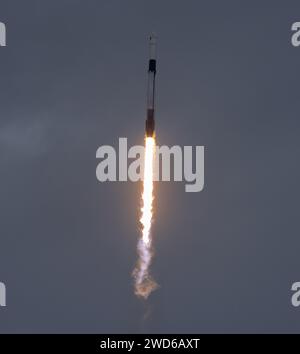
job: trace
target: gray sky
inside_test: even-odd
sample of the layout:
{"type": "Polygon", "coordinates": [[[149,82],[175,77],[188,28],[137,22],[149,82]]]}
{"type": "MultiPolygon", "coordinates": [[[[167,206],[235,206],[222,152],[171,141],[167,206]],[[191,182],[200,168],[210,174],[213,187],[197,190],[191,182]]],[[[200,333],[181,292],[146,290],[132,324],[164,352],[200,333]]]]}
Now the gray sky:
{"type": "Polygon", "coordinates": [[[176,1],[54,0],[34,1],[0,0],[0,20],[7,25],[7,47],[0,49],[0,278],[7,285],[7,308],[0,308],[0,332],[300,332],[300,310],[291,306],[291,284],[300,279],[299,226],[299,72],[300,49],[291,47],[291,24],[300,19],[300,1],[176,1]],[[158,35],[157,116],[157,137],[159,145],[205,145],[205,189],[199,193],[184,193],[184,183],[157,183],[155,190],[155,223],[153,231],[156,251],[152,273],[161,286],[145,304],[134,297],[131,273],[135,264],[141,185],[136,183],[99,183],[96,178],[96,149],[103,144],[116,145],[119,137],[128,137],[130,145],[143,142],[146,97],[147,37],[153,29],[158,35]]]}

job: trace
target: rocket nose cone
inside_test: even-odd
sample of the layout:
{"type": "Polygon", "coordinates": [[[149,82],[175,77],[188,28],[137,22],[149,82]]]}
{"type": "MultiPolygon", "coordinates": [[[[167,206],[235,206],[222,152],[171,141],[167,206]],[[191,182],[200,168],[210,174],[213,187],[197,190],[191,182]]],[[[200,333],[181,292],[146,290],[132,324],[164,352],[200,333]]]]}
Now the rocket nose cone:
{"type": "Polygon", "coordinates": [[[149,38],[150,44],[155,44],[156,42],[157,37],[155,33],[153,33],[155,32],[151,33],[149,38]]]}
{"type": "Polygon", "coordinates": [[[157,38],[155,34],[152,33],[150,36],[149,40],[150,54],[150,59],[156,59],[156,42],[157,38]]]}

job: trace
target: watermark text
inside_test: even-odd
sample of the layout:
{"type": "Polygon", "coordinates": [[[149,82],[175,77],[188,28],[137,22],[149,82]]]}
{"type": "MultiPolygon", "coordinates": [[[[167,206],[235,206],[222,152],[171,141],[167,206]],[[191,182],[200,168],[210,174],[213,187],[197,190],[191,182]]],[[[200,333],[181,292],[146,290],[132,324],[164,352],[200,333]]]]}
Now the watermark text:
{"type": "Polygon", "coordinates": [[[5,307],[6,305],[6,288],[4,283],[0,282],[0,307],[5,307]]]}
{"type": "MultiPolygon", "coordinates": [[[[171,147],[165,146],[155,146],[154,163],[154,172],[153,181],[185,181],[185,192],[199,192],[203,190],[204,186],[204,146],[184,146],[183,148],[177,145],[171,147]]],[[[101,160],[96,169],[96,177],[100,182],[113,181],[130,181],[135,182],[143,180],[144,164],[144,156],[145,150],[144,146],[138,145],[134,145],[128,149],[127,142],[127,138],[119,138],[118,152],[113,146],[107,145],[100,146],[97,150],[96,157],[101,160]]]]}
{"type": "Polygon", "coordinates": [[[6,27],[4,23],[2,22],[0,22],[0,46],[6,46],[6,27]]]}

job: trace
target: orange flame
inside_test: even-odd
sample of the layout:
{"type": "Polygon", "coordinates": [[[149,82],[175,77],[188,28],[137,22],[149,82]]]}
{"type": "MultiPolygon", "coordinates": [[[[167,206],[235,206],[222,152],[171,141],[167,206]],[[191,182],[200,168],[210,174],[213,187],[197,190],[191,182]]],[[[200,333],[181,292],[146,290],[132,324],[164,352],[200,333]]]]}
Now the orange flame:
{"type": "Polygon", "coordinates": [[[142,199],[143,204],[141,209],[142,215],[140,221],[142,225],[142,237],[139,241],[138,246],[139,261],[133,273],[135,280],[135,294],[147,299],[151,292],[157,288],[157,283],[150,277],[149,270],[153,254],[152,249],[151,227],[153,216],[153,178],[154,174],[153,172],[155,148],[155,141],[154,137],[146,137],[145,145],[144,168],[144,175],[142,199]]]}

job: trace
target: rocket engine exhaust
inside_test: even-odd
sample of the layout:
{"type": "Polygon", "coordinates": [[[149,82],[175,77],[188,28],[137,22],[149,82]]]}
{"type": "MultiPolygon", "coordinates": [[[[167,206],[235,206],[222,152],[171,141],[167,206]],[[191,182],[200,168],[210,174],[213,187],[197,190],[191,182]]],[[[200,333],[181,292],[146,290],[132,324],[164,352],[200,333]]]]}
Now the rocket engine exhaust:
{"type": "Polygon", "coordinates": [[[151,232],[151,227],[153,215],[153,173],[155,141],[153,137],[146,137],[145,146],[144,177],[142,199],[142,206],[141,210],[142,214],[140,221],[142,225],[142,236],[138,242],[138,252],[139,258],[133,274],[135,279],[135,294],[146,299],[147,299],[151,292],[157,288],[157,284],[152,278],[149,272],[149,269],[153,255],[152,239],[151,232]]]}
{"type": "Polygon", "coordinates": [[[159,286],[157,284],[152,278],[149,271],[153,255],[153,251],[151,231],[151,227],[153,219],[153,183],[154,171],[155,139],[154,108],[155,86],[156,64],[155,51],[156,39],[152,34],[150,37],[150,55],[148,71],[147,111],[145,144],[144,171],[141,216],[140,221],[142,225],[142,236],[139,240],[137,249],[139,258],[136,267],[133,272],[133,274],[135,281],[135,294],[145,299],[159,286]]]}

